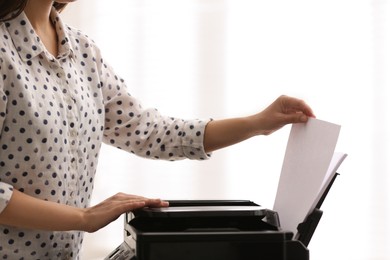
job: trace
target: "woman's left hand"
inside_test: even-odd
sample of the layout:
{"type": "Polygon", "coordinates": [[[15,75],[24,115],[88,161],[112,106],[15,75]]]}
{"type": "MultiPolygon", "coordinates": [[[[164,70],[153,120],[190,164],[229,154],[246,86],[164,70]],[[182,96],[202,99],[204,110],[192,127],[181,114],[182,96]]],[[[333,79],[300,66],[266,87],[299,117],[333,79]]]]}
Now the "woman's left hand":
{"type": "Polygon", "coordinates": [[[288,96],[282,95],[260,113],[251,116],[250,121],[254,123],[255,135],[268,135],[288,124],[295,123],[306,123],[309,117],[315,117],[315,116],[312,110],[303,100],[288,96]]]}

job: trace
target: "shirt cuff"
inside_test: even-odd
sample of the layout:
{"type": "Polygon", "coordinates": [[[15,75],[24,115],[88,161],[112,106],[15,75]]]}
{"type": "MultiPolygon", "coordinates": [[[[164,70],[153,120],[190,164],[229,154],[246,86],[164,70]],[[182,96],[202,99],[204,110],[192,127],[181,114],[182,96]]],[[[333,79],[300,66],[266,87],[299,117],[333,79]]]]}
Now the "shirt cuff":
{"type": "Polygon", "coordinates": [[[9,202],[11,198],[13,191],[13,187],[10,185],[6,183],[2,182],[0,182],[0,213],[5,209],[9,202]]]}
{"type": "Polygon", "coordinates": [[[205,160],[211,158],[211,153],[206,153],[204,147],[204,137],[206,125],[213,119],[207,120],[199,120],[187,121],[184,127],[185,136],[183,138],[182,142],[183,152],[185,156],[189,159],[200,160],[205,160]]]}

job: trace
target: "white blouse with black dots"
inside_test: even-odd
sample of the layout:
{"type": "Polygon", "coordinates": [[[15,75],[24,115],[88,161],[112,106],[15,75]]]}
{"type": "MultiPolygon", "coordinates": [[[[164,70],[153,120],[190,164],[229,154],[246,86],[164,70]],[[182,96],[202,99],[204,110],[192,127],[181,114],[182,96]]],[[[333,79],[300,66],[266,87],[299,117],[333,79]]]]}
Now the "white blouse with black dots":
{"type": "MultiPolygon", "coordinates": [[[[32,27],[24,13],[11,21],[0,23],[0,213],[6,207],[14,188],[36,198],[78,207],[89,207],[100,147],[103,142],[143,157],[156,159],[175,160],[185,158],[201,160],[209,158],[203,147],[204,129],[209,120],[185,120],[162,116],[154,109],[143,109],[138,100],[128,94],[124,81],[115,74],[112,69],[103,59],[99,50],[93,41],[79,31],[64,25],[54,8],[50,16],[58,34],[59,56],[55,58],[47,51],[32,27]]],[[[64,232],[57,232],[23,229],[0,225],[0,259],[78,259],[84,233],[78,231],[64,232]]]]}

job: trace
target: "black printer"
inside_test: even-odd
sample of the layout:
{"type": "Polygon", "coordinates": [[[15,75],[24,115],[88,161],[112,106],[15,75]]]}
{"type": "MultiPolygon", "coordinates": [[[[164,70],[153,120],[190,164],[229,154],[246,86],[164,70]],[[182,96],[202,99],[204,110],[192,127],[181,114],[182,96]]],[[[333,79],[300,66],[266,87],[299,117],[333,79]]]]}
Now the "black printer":
{"type": "Polygon", "coordinates": [[[241,200],[171,200],[168,208],[146,208],[125,214],[124,233],[124,242],[106,257],[106,260],[254,260],[258,259],[267,260],[309,260],[308,244],[322,214],[318,207],[298,228],[298,239],[293,238],[293,232],[281,230],[277,212],[262,207],[251,201],[241,200]]]}
{"type": "Polygon", "coordinates": [[[145,208],[124,214],[124,242],[108,255],[104,260],[258,260],[310,260],[309,251],[307,247],[322,216],[321,206],[338,174],[336,173],[331,180],[314,209],[303,222],[298,225],[296,234],[288,230],[281,230],[277,212],[265,208],[249,200],[169,200],[169,207],[163,208],[145,208]]]}

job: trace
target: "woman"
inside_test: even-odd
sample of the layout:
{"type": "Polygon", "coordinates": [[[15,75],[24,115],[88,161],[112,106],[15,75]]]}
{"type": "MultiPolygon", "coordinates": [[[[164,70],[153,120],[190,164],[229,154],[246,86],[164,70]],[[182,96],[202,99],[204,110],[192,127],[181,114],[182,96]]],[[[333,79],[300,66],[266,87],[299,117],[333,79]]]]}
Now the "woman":
{"type": "Polygon", "coordinates": [[[0,234],[1,238],[0,255],[3,259],[78,259],[84,231],[93,232],[103,227],[124,213],[142,207],[163,207],[169,205],[165,201],[120,193],[94,206],[89,205],[100,147],[103,142],[146,158],[172,160],[187,158],[199,160],[207,159],[212,151],[231,145],[257,135],[267,135],[289,123],[306,122],[308,118],[314,116],[309,106],[299,99],[282,96],[260,113],[246,117],[221,120],[184,120],[162,116],[154,109],[144,109],[136,99],[128,94],[124,81],[118,77],[102,57],[100,51],[93,41],[79,31],[64,25],[58,13],[70,0],[0,0],[0,122],[0,234]]]}

